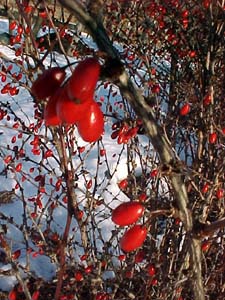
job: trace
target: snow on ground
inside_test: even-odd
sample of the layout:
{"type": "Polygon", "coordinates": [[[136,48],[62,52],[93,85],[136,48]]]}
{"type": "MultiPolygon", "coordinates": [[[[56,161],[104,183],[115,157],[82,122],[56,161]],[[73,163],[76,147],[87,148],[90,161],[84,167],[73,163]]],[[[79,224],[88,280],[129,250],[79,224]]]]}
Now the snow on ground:
{"type": "MultiPolygon", "coordinates": [[[[115,207],[118,201],[128,201],[127,197],[121,194],[117,185],[118,181],[127,177],[126,154],[125,148],[121,154],[122,164],[118,165],[115,172],[116,165],[114,161],[118,159],[113,155],[120,153],[122,146],[117,145],[110,137],[111,131],[111,124],[109,119],[109,124],[106,124],[106,131],[102,141],[107,152],[107,156],[108,166],[105,162],[99,170],[98,179],[101,183],[101,187],[96,193],[95,197],[104,198],[104,201],[115,207]],[[109,165],[110,172],[114,173],[109,185],[106,175],[109,165]],[[106,186],[108,185],[107,192],[103,192],[106,186]],[[116,195],[116,199],[112,201],[113,196],[116,195]]],[[[26,253],[24,235],[20,229],[23,223],[24,207],[20,190],[16,190],[16,195],[12,203],[1,205],[1,213],[5,216],[12,218],[14,224],[7,224],[7,239],[11,246],[12,253],[18,250],[22,251],[18,260],[19,265],[26,267],[26,253]]],[[[11,108],[16,114],[20,118],[29,126],[33,122],[35,122],[33,114],[34,108],[33,101],[28,92],[24,89],[20,88],[19,95],[13,98],[7,95],[0,95],[2,103],[10,102],[11,108]]],[[[45,255],[32,256],[38,248],[29,241],[29,245],[32,250],[30,257],[30,271],[35,273],[35,275],[44,279],[49,280],[55,276],[56,265],[51,262],[49,257],[45,255]]],[[[21,147],[26,139],[30,140],[26,144],[25,150],[28,157],[32,154],[30,144],[33,140],[33,136],[24,135],[24,138],[18,140],[18,133],[12,128],[15,120],[11,119],[10,121],[1,122],[0,130],[3,134],[0,137],[1,148],[4,154],[9,154],[8,150],[4,149],[4,145],[12,145],[11,142],[14,136],[17,136],[16,146],[21,147]]],[[[32,156],[35,162],[25,162],[22,158],[17,160],[18,163],[23,161],[23,174],[29,174],[30,167],[35,167],[34,173],[29,181],[22,182],[23,190],[23,197],[26,199],[35,197],[37,193],[37,185],[32,181],[32,177],[39,174],[38,167],[40,161],[39,157],[32,156]]],[[[86,146],[86,151],[81,156],[87,155],[83,167],[88,173],[87,178],[93,178],[96,174],[97,164],[97,160],[99,148],[97,144],[89,151],[90,146],[78,137],[77,142],[79,147],[86,146]]],[[[108,241],[111,237],[111,232],[115,227],[110,218],[110,210],[106,211],[101,205],[98,209],[99,213],[98,221],[100,230],[104,241],[108,241]],[[107,213],[107,218],[104,217],[107,213]]],[[[66,215],[66,209],[61,206],[54,210],[51,226],[52,230],[62,235],[64,230],[66,215]]],[[[0,191],[10,191],[15,187],[16,183],[21,180],[21,175],[9,170],[7,176],[1,175],[1,182],[0,191]]],[[[4,276],[0,275],[0,290],[10,290],[15,284],[16,280],[16,276],[4,276]]],[[[78,196],[81,200],[81,204],[80,208],[85,209],[85,195],[83,191],[84,183],[84,178],[79,179],[80,194],[78,191],[78,196]]],[[[49,198],[54,191],[51,186],[46,185],[47,198],[43,195],[42,199],[43,205],[47,210],[49,198]]],[[[0,51],[11,60],[15,58],[12,50],[4,46],[0,46],[0,51]]],[[[50,169],[55,169],[55,174],[60,174],[56,161],[50,157],[46,166],[50,169]]],[[[0,270],[10,270],[12,265],[3,263],[0,263],[0,270]]],[[[33,203],[27,203],[26,209],[27,213],[31,214],[34,208],[33,203]]],[[[67,64],[62,56],[57,55],[57,62],[61,65],[67,64]]],[[[46,226],[45,222],[47,215],[40,219],[42,229],[46,226]]],[[[77,247],[76,252],[77,257],[83,254],[82,248],[77,247]]],[[[105,278],[112,277],[112,271],[107,271],[103,274],[105,278]]],[[[4,162],[0,158],[0,173],[4,168],[4,162]]],[[[97,241],[99,251],[104,245],[100,240],[97,241]]],[[[74,164],[79,166],[80,160],[75,157],[74,164]]],[[[73,221],[71,228],[77,227],[76,221],[73,221]]],[[[40,130],[45,136],[45,126],[40,130]]],[[[7,222],[3,220],[0,220],[2,226],[7,222]]],[[[42,175],[46,171],[42,168],[42,175]]],[[[33,228],[35,224],[28,224],[33,228]]],[[[45,143],[48,148],[50,143],[45,143]]],[[[76,240],[80,241],[77,234],[76,240]]],[[[51,177],[47,173],[46,178],[51,177]]],[[[97,229],[95,233],[98,237],[97,229]]],[[[15,66],[15,72],[17,71],[15,66]]]]}
{"type": "MultiPolygon", "coordinates": [[[[88,201],[85,188],[85,179],[98,178],[98,186],[94,196],[96,200],[104,199],[104,205],[100,205],[96,210],[95,220],[99,226],[94,233],[98,236],[100,231],[103,241],[97,240],[99,252],[101,250],[105,242],[109,240],[116,244],[117,240],[111,240],[112,235],[112,231],[115,227],[111,220],[110,215],[111,209],[115,207],[120,203],[124,201],[129,201],[128,197],[120,191],[117,183],[128,176],[127,155],[126,146],[119,145],[111,138],[113,118],[106,118],[105,133],[102,140],[102,145],[97,143],[92,147],[77,136],[77,146],[81,147],[85,145],[85,151],[80,154],[80,159],[76,154],[74,157],[74,166],[77,166],[77,174],[80,173],[77,193],[78,197],[79,207],[86,213],[86,206],[88,201]],[[106,151],[106,157],[100,157],[101,167],[97,169],[98,159],[98,153],[103,144],[106,151]],[[83,170],[86,175],[82,175],[83,170]],[[85,157],[84,161],[81,159],[85,157]]],[[[24,199],[31,199],[37,195],[38,183],[33,180],[34,177],[41,174],[46,176],[46,192],[42,195],[41,199],[43,203],[44,212],[38,211],[39,217],[26,225],[32,229],[40,227],[43,232],[46,227],[50,206],[58,196],[55,192],[55,182],[57,176],[62,176],[57,161],[53,158],[49,158],[42,164],[40,157],[32,155],[33,162],[25,161],[23,157],[19,158],[17,162],[23,162],[23,173],[30,179],[21,183],[22,176],[12,171],[8,171],[7,177],[1,172],[4,168],[4,164],[1,158],[0,158],[0,191],[11,191],[15,186],[16,182],[20,182],[23,188],[23,194],[18,190],[15,191],[14,203],[0,205],[0,210],[3,215],[13,218],[12,224],[8,224],[7,238],[11,246],[13,252],[20,249],[21,253],[18,261],[22,266],[26,265],[25,237],[21,230],[21,226],[24,226],[24,208],[29,215],[34,211],[34,204],[30,200],[24,207],[24,199]],[[31,167],[34,167],[34,173],[29,176],[31,167]],[[54,170],[55,174],[50,174],[47,170],[54,170]],[[49,184],[51,177],[53,180],[53,184],[49,184]]],[[[34,114],[34,105],[33,100],[29,93],[21,87],[19,93],[15,98],[7,95],[0,95],[2,103],[10,102],[12,111],[28,125],[35,123],[34,114]]],[[[56,265],[50,261],[49,257],[45,255],[32,255],[39,249],[28,239],[29,246],[31,250],[29,257],[31,270],[35,275],[43,278],[49,280],[55,276],[56,265]]],[[[18,137],[19,132],[12,128],[15,121],[12,119],[5,122],[6,128],[1,120],[0,131],[4,133],[0,136],[0,143],[3,154],[8,152],[7,148],[3,149],[7,144],[12,145],[12,139],[16,133],[17,140],[16,145],[21,146],[26,141],[25,151],[27,156],[31,157],[31,143],[34,137],[33,135],[24,135],[20,140],[18,137]]],[[[60,196],[60,201],[61,205],[55,208],[52,216],[51,229],[61,235],[64,230],[66,215],[66,206],[62,204],[63,191],[60,196]]],[[[106,110],[110,104],[112,105],[119,115],[123,116],[123,110],[117,103],[121,103],[121,98],[118,92],[117,95],[109,98],[109,102],[103,104],[101,109],[106,110]]],[[[4,276],[0,275],[0,290],[10,290],[14,285],[16,280],[15,276],[4,276]]],[[[45,146],[55,151],[55,149],[47,139],[51,137],[43,124],[39,131],[43,136],[42,141],[45,146]]],[[[104,90],[101,86],[96,93],[96,100],[106,97],[109,92],[109,87],[118,91],[116,87],[110,86],[104,90]]],[[[0,50],[5,56],[11,60],[15,58],[14,53],[11,49],[5,46],[0,46],[0,50]]],[[[67,64],[63,56],[55,53],[55,57],[58,64],[62,66],[67,64]]],[[[7,32],[8,23],[5,19],[0,22],[0,32],[7,32]]],[[[141,174],[141,169],[140,160],[137,155],[135,159],[136,167],[135,172],[141,174]]],[[[149,145],[149,140],[145,137],[139,137],[143,149],[149,145]]],[[[82,247],[77,247],[74,255],[78,258],[83,254],[82,247]]],[[[10,264],[0,263],[0,270],[11,269],[10,264]]],[[[106,279],[114,276],[112,272],[106,270],[103,277],[106,279]]],[[[74,229],[77,230],[77,222],[74,220],[71,227],[72,229],[70,235],[74,235],[74,229]]],[[[80,242],[79,233],[76,232],[76,241],[80,242]]],[[[50,58],[46,58],[46,64],[50,63],[50,58]]],[[[3,225],[5,221],[0,219],[0,225],[3,225]]],[[[18,70],[14,64],[15,72],[18,70]]],[[[90,225],[90,230],[94,229],[90,225]]],[[[90,190],[92,193],[93,187],[90,190]]]]}
{"type": "Polygon", "coordinates": [[[8,34],[8,25],[9,23],[8,19],[0,19],[0,33],[1,33],[7,32],[8,34]]]}

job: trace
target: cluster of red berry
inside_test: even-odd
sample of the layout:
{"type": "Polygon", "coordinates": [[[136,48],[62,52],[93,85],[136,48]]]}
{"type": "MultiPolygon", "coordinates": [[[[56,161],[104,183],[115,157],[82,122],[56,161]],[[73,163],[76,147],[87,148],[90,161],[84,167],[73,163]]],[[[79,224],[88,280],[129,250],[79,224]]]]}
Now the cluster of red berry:
{"type": "Polygon", "coordinates": [[[46,126],[70,125],[75,124],[82,139],[88,142],[93,142],[99,139],[103,133],[104,129],[104,116],[98,104],[94,100],[94,93],[100,72],[100,65],[97,59],[90,57],[78,63],[70,78],[64,83],[66,76],[65,68],[55,67],[49,69],[43,72],[34,82],[32,86],[31,91],[37,101],[43,100],[47,100],[44,112],[44,118],[46,126]]]}
{"type": "MultiPolygon", "coordinates": [[[[112,221],[116,224],[120,226],[126,226],[134,224],[143,214],[144,212],[144,206],[140,203],[137,201],[133,201],[131,202],[126,202],[121,204],[113,210],[112,215],[112,221]]],[[[123,251],[128,252],[135,250],[141,246],[145,240],[147,235],[147,228],[144,226],[139,224],[135,224],[134,226],[127,230],[120,240],[120,246],[123,251]]]]}

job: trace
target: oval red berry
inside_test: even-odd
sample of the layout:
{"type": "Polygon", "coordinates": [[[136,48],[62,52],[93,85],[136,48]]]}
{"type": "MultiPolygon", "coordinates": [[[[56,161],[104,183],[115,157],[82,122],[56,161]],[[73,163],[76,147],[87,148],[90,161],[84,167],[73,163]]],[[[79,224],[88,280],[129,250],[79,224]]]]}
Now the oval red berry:
{"type": "Polygon", "coordinates": [[[125,233],[121,239],[120,242],[121,249],[126,252],[130,252],[137,249],[138,248],[143,244],[145,240],[147,235],[147,231],[146,227],[139,225],[135,225],[127,231],[125,233]]]}
{"type": "Polygon", "coordinates": [[[144,211],[144,207],[141,203],[137,202],[127,202],[121,204],[113,210],[112,215],[112,221],[116,224],[120,226],[126,226],[135,223],[142,215],[144,211]]]}

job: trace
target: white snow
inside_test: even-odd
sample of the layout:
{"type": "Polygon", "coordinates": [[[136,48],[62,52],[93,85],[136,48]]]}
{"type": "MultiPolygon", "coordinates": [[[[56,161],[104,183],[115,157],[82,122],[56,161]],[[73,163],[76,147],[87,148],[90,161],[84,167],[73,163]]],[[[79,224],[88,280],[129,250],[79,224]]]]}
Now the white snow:
{"type": "MultiPolygon", "coordinates": [[[[58,206],[52,212],[51,231],[63,235],[66,217],[66,205],[62,203],[62,199],[65,194],[62,189],[57,193],[54,187],[58,176],[62,176],[57,161],[53,158],[48,158],[42,166],[41,157],[32,155],[30,143],[35,136],[24,133],[22,139],[18,138],[19,131],[12,128],[14,122],[13,117],[10,121],[2,120],[0,124],[0,132],[4,132],[0,137],[0,150],[3,157],[11,152],[7,149],[7,144],[13,147],[11,140],[13,136],[17,137],[15,145],[22,146],[26,140],[25,155],[32,158],[33,162],[18,158],[17,163],[23,162],[23,173],[28,180],[21,182],[22,175],[13,171],[14,167],[7,171],[7,175],[0,175],[0,191],[10,191],[14,188],[16,183],[20,183],[23,188],[23,194],[19,189],[15,191],[15,195],[13,203],[0,205],[1,213],[13,219],[13,224],[7,224],[7,242],[10,246],[12,253],[19,248],[21,252],[18,262],[21,266],[26,266],[26,257],[25,238],[23,226],[29,226],[30,230],[37,231],[38,226],[42,232],[46,229],[49,220],[50,206],[53,202],[58,202],[58,206]],[[31,214],[35,208],[34,203],[27,200],[33,197],[37,197],[39,182],[35,182],[34,178],[40,174],[45,176],[45,182],[46,192],[41,195],[43,209],[39,208],[35,209],[38,215],[36,220],[29,219],[28,224],[24,224],[24,212],[31,214]],[[55,170],[51,174],[47,170],[55,170]],[[34,172],[29,171],[33,166],[34,172]],[[53,184],[49,183],[52,177],[53,184]]],[[[90,191],[90,200],[86,195],[85,180],[92,178],[93,182],[97,171],[98,185],[94,195],[94,200],[103,200],[104,203],[96,208],[92,216],[88,216],[90,221],[92,217],[98,226],[94,231],[90,224],[90,238],[94,233],[99,252],[101,252],[105,242],[109,241],[118,256],[117,239],[112,239],[112,231],[115,227],[111,220],[111,209],[115,207],[120,203],[129,200],[127,196],[121,192],[117,183],[128,176],[127,153],[126,146],[118,145],[115,140],[111,139],[111,126],[114,121],[112,118],[106,117],[105,132],[101,144],[96,143],[93,147],[86,143],[77,135],[75,148],[85,146],[85,150],[80,156],[84,161],[75,154],[73,158],[73,163],[79,175],[79,183],[77,192],[79,208],[84,211],[85,218],[88,212],[86,208],[92,200],[93,185],[90,191]],[[106,157],[100,157],[101,166],[97,170],[98,158],[98,153],[103,145],[106,150],[106,157]]],[[[29,93],[21,87],[19,93],[15,98],[7,95],[0,95],[1,101],[5,103],[9,102],[13,111],[28,125],[32,123],[36,124],[34,117],[34,103],[29,93]]],[[[30,270],[35,276],[50,280],[55,276],[57,265],[51,262],[49,257],[44,254],[36,256],[32,255],[38,249],[28,236],[28,243],[32,250],[30,257],[30,270]]],[[[118,116],[123,117],[124,112],[118,103],[122,100],[117,87],[110,85],[104,89],[101,85],[96,94],[96,99],[106,98],[106,100],[101,107],[105,112],[111,104],[118,116]],[[118,95],[108,97],[110,88],[118,95]]],[[[15,276],[0,275],[0,290],[10,290],[15,284],[16,280],[15,276]]],[[[56,153],[54,146],[47,140],[52,137],[43,124],[37,135],[41,132],[43,145],[56,153]]],[[[77,243],[81,243],[77,222],[73,219],[70,236],[75,238],[77,243]]],[[[0,45],[0,51],[11,60],[15,59],[14,52],[10,48],[0,45]]],[[[135,173],[141,174],[140,158],[136,154],[135,161],[135,173]]],[[[0,32],[8,32],[8,21],[0,20],[0,32]]],[[[67,64],[63,56],[55,53],[56,62],[62,66],[67,64]]],[[[142,142],[142,151],[149,147],[149,140],[145,137],[138,137],[142,142]]],[[[110,270],[106,270],[103,274],[103,279],[113,278],[116,274],[110,270]]],[[[82,247],[77,246],[74,254],[76,258],[83,254],[82,247]]],[[[10,269],[10,265],[3,262],[0,266],[0,273],[6,268],[10,269]]],[[[4,168],[4,163],[0,156],[0,173],[4,168]]],[[[50,58],[46,58],[46,64],[50,63],[50,58]]],[[[6,223],[0,219],[0,226],[6,223]]],[[[87,37],[83,36],[86,42],[90,42],[87,37]]],[[[19,70],[14,64],[14,72],[19,70]]],[[[0,90],[4,84],[0,82],[0,90]]],[[[90,46],[95,47],[94,42],[90,46]]],[[[114,259],[116,266],[118,261],[114,259]]],[[[122,229],[118,235],[122,234],[122,229]]]]}

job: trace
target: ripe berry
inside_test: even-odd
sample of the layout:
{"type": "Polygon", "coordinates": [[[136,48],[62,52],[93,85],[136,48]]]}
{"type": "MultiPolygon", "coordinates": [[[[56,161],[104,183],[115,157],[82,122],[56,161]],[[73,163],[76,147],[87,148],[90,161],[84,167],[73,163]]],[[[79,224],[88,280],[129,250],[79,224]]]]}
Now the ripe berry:
{"type": "Polygon", "coordinates": [[[211,96],[212,95],[208,94],[203,98],[203,105],[206,106],[210,104],[212,100],[211,96]]]}
{"type": "Polygon", "coordinates": [[[215,144],[217,139],[217,133],[215,132],[211,133],[209,135],[209,143],[211,144],[215,144]]]}
{"type": "Polygon", "coordinates": [[[15,170],[16,172],[20,172],[22,169],[22,163],[18,163],[15,168],[15,170]]]}
{"type": "Polygon", "coordinates": [[[154,276],[156,272],[155,267],[153,264],[149,264],[147,267],[147,271],[150,276],[154,276]]]}
{"type": "Polygon", "coordinates": [[[154,93],[158,94],[160,91],[160,86],[157,84],[153,85],[153,86],[151,90],[152,90],[152,93],[154,93]]]}
{"type": "Polygon", "coordinates": [[[202,190],[201,190],[203,194],[207,193],[209,189],[209,184],[207,183],[205,183],[202,188],[202,190]]]}
{"type": "Polygon", "coordinates": [[[156,286],[158,283],[158,281],[155,277],[154,280],[153,278],[151,282],[152,286],[156,286]]]}
{"type": "Polygon", "coordinates": [[[146,254],[144,250],[139,250],[137,254],[135,256],[135,263],[141,263],[144,259],[146,254]]]}
{"type": "Polygon", "coordinates": [[[119,261],[124,261],[126,259],[126,255],[119,255],[118,258],[119,261]]]}
{"type": "Polygon", "coordinates": [[[139,225],[134,225],[134,226],[125,232],[120,241],[120,245],[122,250],[125,252],[130,252],[137,249],[138,248],[143,244],[147,236],[147,231],[146,227],[139,225]]]}
{"type": "Polygon", "coordinates": [[[104,156],[106,154],[106,150],[104,149],[100,149],[100,156],[104,156]]]}
{"type": "Polygon", "coordinates": [[[210,247],[210,242],[208,241],[204,241],[202,244],[201,248],[203,252],[206,252],[210,247]]]}
{"type": "Polygon", "coordinates": [[[83,280],[83,276],[81,272],[79,271],[77,271],[74,276],[76,281],[78,281],[79,282],[83,280]]]}
{"type": "Polygon", "coordinates": [[[183,105],[180,110],[180,115],[183,116],[187,115],[190,111],[190,104],[187,103],[183,105]]]}
{"type": "Polygon", "coordinates": [[[150,173],[150,177],[153,178],[157,176],[158,172],[158,170],[157,169],[153,169],[150,173]]]}
{"type": "Polygon", "coordinates": [[[19,258],[21,254],[21,250],[19,249],[15,251],[12,255],[12,259],[15,260],[19,258]]]}
{"type": "Polygon", "coordinates": [[[11,31],[15,29],[17,26],[17,22],[15,20],[11,22],[9,26],[9,30],[11,30],[11,31]]]}
{"type": "Polygon", "coordinates": [[[53,153],[51,149],[49,149],[45,152],[44,157],[45,159],[53,156],[53,153]]]}
{"type": "Polygon", "coordinates": [[[144,211],[144,207],[140,202],[134,201],[130,201],[132,202],[126,202],[121,204],[114,209],[112,213],[112,221],[116,224],[120,226],[125,226],[130,225],[136,222],[142,215],[144,211]]]}
{"type": "Polygon", "coordinates": [[[12,155],[7,155],[4,159],[5,164],[9,164],[12,160],[12,155]]]}
{"type": "Polygon", "coordinates": [[[126,189],[128,185],[128,180],[126,179],[121,180],[118,184],[119,188],[122,190],[126,189]]]}
{"type": "Polygon", "coordinates": [[[216,195],[217,199],[219,199],[223,198],[224,194],[224,190],[221,188],[217,190],[216,195]]]}

